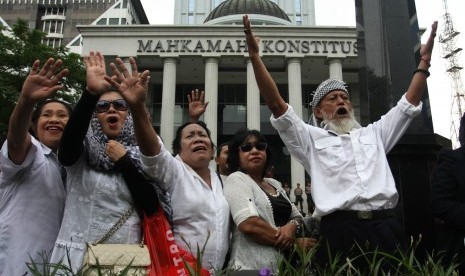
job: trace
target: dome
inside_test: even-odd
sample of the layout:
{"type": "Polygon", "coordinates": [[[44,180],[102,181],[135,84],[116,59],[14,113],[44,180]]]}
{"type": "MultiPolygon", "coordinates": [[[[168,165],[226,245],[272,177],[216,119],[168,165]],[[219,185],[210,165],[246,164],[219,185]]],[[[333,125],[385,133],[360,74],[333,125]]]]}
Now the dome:
{"type": "Polygon", "coordinates": [[[268,0],[226,0],[216,7],[208,16],[205,20],[204,23],[223,17],[234,15],[242,14],[255,15],[262,15],[275,17],[286,21],[291,22],[291,21],[285,12],[276,4],[268,0]]]}

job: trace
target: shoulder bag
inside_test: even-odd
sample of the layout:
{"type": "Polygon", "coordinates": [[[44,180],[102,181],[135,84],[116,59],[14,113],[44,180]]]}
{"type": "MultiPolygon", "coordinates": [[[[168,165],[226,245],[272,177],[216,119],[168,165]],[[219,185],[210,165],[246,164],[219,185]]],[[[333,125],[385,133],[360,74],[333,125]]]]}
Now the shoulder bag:
{"type": "Polygon", "coordinates": [[[132,206],[127,210],[125,211],[121,217],[113,226],[100,240],[87,244],[87,251],[84,260],[84,275],[94,276],[103,275],[118,275],[122,273],[125,275],[136,275],[140,276],[144,275],[148,275],[148,268],[151,264],[150,254],[146,245],[144,245],[144,238],[142,237],[140,244],[102,244],[102,242],[106,240],[118,230],[132,214],[135,210],[134,206],[132,206]]]}

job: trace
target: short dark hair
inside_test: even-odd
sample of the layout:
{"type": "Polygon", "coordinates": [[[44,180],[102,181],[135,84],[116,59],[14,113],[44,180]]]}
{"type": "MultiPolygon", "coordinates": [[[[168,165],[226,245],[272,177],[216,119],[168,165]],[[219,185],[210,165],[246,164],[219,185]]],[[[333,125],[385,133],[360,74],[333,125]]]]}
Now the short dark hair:
{"type": "MultiPolygon", "coordinates": [[[[231,173],[242,169],[240,167],[239,153],[240,149],[239,148],[248,137],[252,136],[256,138],[259,142],[263,142],[267,143],[265,136],[258,131],[259,130],[239,129],[235,134],[231,141],[229,142],[228,165],[231,173]]],[[[262,173],[262,177],[265,176],[267,170],[270,166],[272,159],[272,154],[269,145],[266,149],[266,153],[267,159],[262,173]]]]}
{"type": "Polygon", "coordinates": [[[182,133],[183,129],[189,125],[194,124],[196,124],[202,127],[206,131],[211,143],[212,147],[213,150],[215,146],[211,138],[211,132],[203,121],[198,121],[196,122],[186,122],[179,127],[178,128],[176,132],[176,136],[172,142],[173,153],[178,155],[181,151],[181,147],[182,133]]]}
{"type": "MultiPolygon", "coordinates": [[[[46,99],[37,103],[32,113],[31,120],[32,124],[35,126],[45,105],[49,103],[58,103],[64,105],[67,110],[70,116],[73,111],[72,105],[67,102],[62,100],[56,99],[46,99]]],[[[31,130],[30,129],[31,134],[35,136],[35,133],[31,130]]]]}

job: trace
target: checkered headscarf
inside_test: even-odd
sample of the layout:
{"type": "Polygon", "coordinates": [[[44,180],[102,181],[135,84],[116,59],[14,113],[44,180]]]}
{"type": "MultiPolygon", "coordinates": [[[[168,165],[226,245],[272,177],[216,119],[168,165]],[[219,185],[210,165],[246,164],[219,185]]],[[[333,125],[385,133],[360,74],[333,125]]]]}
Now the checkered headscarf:
{"type": "Polygon", "coordinates": [[[319,104],[322,99],[329,93],[335,90],[340,90],[345,92],[349,97],[349,92],[348,92],[346,83],[340,80],[336,79],[327,79],[320,84],[314,92],[313,99],[309,104],[312,109],[312,114],[309,120],[309,124],[313,125],[314,126],[320,127],[321,120],[318,119],[314,116],[313,111],[319,104]]]}

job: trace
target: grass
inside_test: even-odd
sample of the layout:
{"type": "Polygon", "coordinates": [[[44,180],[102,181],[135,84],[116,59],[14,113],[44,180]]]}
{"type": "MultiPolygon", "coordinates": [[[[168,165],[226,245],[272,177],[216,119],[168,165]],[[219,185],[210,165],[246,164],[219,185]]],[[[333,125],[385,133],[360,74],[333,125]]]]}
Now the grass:
{"type": "MultiPolygon", "coordinates": [[[[409,276],[423,276],[427,275],[436,276],[458,276],[457,265],[453,264],[446,267],[442,265],[440,257],[428,254],[425,258],[419,259],[416,257],[415,250],[418,246],[421,240],[421,238],[416,241],[412,239],[409,247],[406,251],[399,250],[393,254],[390,254],[376,250],[372,251],[364,251],[361,246],[356,245],[357,249],[362,253],[351,259],[341,259],[338,254],[332,258],[328,266],[324,268],[318,267],[314,262],[315,252],[320,245],[307,251],[301,249],[296,247],[292,253],[297,261],[297,265],[285,258],[278,259],[278,263],[279,271],[273,271],[271,275],[296,276],[336,276],[340,275],[355,276],[361,275],[380,276],[390,275],[409,276]],[[353,264],[362,262],[365,264],[368,271],[362,271],[353,264]],[[389,266],[389,271],[385,271],[387,263],[389,266]]],[[[56,264],[51,264],[47,263],[48,258],[47,254],[42,254],[42,263],[37,263],[31,262],[28,266],[32,276],[84,276],[89,275],[89,271],[84,268],[82,268],[74,274],[72,269],[60,262],[56,264]]],[[[202,256],[205,249],[205,244],[201,249],[197,244],[197,263],[195,268],[186,263],[189,275],[194,276],[199,276],[202,262],[202,256]]],[[[126,269],[118,273],[108,272],[97,274],[111,276],[115,275],[124,276],[132,275],[126,269]]],[[[232,270],[228,268],[227,269],[215,272],[215,275],[228,275],[232,270]]]]}

